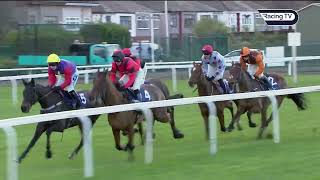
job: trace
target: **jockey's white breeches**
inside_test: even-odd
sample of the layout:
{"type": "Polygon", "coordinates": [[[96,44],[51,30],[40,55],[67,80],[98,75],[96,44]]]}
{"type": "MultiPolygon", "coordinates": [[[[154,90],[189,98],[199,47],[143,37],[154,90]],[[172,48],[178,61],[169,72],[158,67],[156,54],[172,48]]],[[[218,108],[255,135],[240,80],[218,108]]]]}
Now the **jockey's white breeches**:
{"type": "MultiPolygon", "coordinates": [[[[79,75],[77,69],[74,74],[72,76],[70,85],[65,88],[65,91],[66,89],[69,93],[70,92],[72,91],[76,89],[75,88],[79,75]]],[[[65,80],[64,75],[60,75],[59,74],[58,79],[55,85],[55,86],[59,86],[64,83],[65,80]]]]}
{"type": "MultiPolygon", "coordinates": [[[[247,70],[248,72],[251,76],[252,78],[256,72],[258,68],[258,65],[256,64],[248,64],[248,69],[247,70]]],[[[262,73],[259,75],[259,79],[260,78],[265,75],[262,73]]]]}
{"type": "MultiPolygon", "coordinates": [[[[146,68],[145,66],[142,70],[140,67],[139,71],[138,71],[132,87],[130,88],[133,90],[139,89],[137,90],[139,90],[141,85],[144,83],[146,74],[146,68]]],[[[123,75],[119,80],[120,84],[124,85],[125,84],[127,83],[129,79],[128,75],[123,75]]]]}
{"type": "MultiPolygon", "coordinates": [[[[214,74],[218,71],[218,67],[214,67],[210,65],[208,65],[208,68],[207,73],[208,77],[211,77],[216,75],[214,74]]],[[[223,79],[224,69],[219,75],[215,77],[214,81],[218,81],[219,79],[223,79]]]]}

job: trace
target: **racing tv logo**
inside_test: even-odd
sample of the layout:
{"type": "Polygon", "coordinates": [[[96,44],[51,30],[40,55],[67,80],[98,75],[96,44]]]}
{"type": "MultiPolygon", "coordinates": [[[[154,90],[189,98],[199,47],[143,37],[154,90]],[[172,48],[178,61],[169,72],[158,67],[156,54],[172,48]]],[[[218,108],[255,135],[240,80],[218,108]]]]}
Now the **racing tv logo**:
{"type": "Polygon", "coordinates": [[[296,11],[287,9],[262,9],[258,10],[260,14],[267,24],[268,25],[294,25],[298,20],[298,15],[296,11]]]}

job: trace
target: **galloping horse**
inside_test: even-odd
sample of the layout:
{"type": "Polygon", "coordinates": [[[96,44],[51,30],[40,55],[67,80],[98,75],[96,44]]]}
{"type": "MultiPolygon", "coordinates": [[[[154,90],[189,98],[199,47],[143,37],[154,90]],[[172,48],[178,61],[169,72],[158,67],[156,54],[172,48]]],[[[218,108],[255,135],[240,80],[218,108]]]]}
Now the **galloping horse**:
{"type": "MultiPolygon", "coordinates": [[[[133,153],[134,145],[133,141],[134,133],[134,126],[137,122],[137,116],[139,112],[135,111],[127,111],[123,112],[113,113],[108,114],[108,120],[109,124],[112,128],[115,144],[115,148],[121,151],[122,150],[129,152],[129,160],[133,160],[133,153]],[[128,136],[128,142],[125,147],[121,146],[120,141],[120,131],[126,132],[128,136]]],[[[125,104],[129,103],[128,99],[122,92],[117,89],[109,78],[109,72],[100,72],[98,71],[94,80],[94,84],[91,93],[91,98],[92,102],[96,102],[101,103],[106,106],[125,104]]],[[[166,99],[164,95],[160,89],[156,86],[152,84],[143,84],[141,87],[148,92],[152,101],[164,100],[166,99]]],[[[163,107],[159,108],[152,108],[154,119],[160,122],[165,123],[171,121],[171,117],[167,110],[167,107],[163,107]]]]}
{"type": "MultiPolygon", "coordinates": [[[[174,99],[183,98],[183,95],[179,93],[174,95],[170,95],[170,92],[168,88],[160,79],[153,78],[149,78],[144,82],[151,84],[152,84],[158,87],[162,92],[167,100],[170,99],[174,99]]],[[[170,124],[173,135],[174,138],[176,139],[183,138],[184,136],[184,134],[182,133],[176,128],[174,114],[174,106],[168,107],[168,110],[167,110],[170,115],[171,119],[170,124]]]]}
{"type": "MultiPolygon", "coordinates": [[[[238,100],[238,107],[237,111],[228,128],[229,132],[233,130],[233,125],[235,122],[239,123],[240,117],[245,112],[249,111],[252,113],[261,113],[261,127],[258,134],[257,138],[260,139],[265,129],[272,120],[272,113],[267,120],[267,109],[270,104],[270,100],[266,97],[262,98],[258,98],[244,99],[238,100]]],[[[244,92],[263,91],[264,89],[260,82],[256,80],[251,78],[250,74],[246,71],[242,69],[240,63],[233,63],[229,71],[230,75],[228,80],[230,84],[233,84],[234,90],[238,93],[244,92]]],[[[278,107],[279,108],[285,97],[292,99],[297,106],[299,110],[305,110],[307,106],[305,100],[304,94],[298,93],[299,94],[282,95],[276,97],[277,101],[278,107]]],[[[288,87],[286,82],[284,78],[277,74],[268,74],[267,76],[271,80],[273,85],[278,87],[278,89],[283,89],[288,87]]]]}
{"type": "MultiPolygon", "coordinates": [[[[39,84],[35,84],[34,78],[30,80],[32,81],[28,82],[22,80],[25,88],[23,92],[23,100],[21,105],[21,109],[23,113],[28,113],[33,105],[38,102],[41,106],[43,112],[55,112],[69,110],[71,109],[64,103],[63,98],[61,94],[53,90],[47,86],[43,86],[39,84]]],[[[53,121],[41,122],[37,124],[35,132],[33,137],[29,144],[22,154],[18,160],[19,163],[25,158],[27,154],[37,141],[44,132],[46,132],[47,137],[46,154],[46,158],[51,158],[52,156],[50,141],[50,136],[52,132],[64,132],[64,130],[75,126],[79,127],[81,135],[81,140],[79,144],[69,156],[69,159],[73,159],[75,155],[79,152],[83,145],[83,139],[82,124],[78,118],[73,118],[69,119],[64,119],[53,121]]],[[[82,103],[88,108],[95,106],[89,101],[88,96],[88,92],[84,91],[79,91],[79,95],[81,95],[82,103]]],[[[93,126],[96,121],[100,115],[94,115],[89,117],[93,126]]]]}
{"type": "MultiPolygon", "coordinates": [[[[196,84],[197,85],[198,93],[199,96],[204,96],[217,95],[222,94],[222,90],[217,88],[221,88],[218,84],[214,84],[206,80],[204,75],[202,71],[202,64],[200,63],[195,63],[194,61],[192,72],[188,82],[189,86],[192,87],[196,84]]],[[[217,115],[219,119],[221,131],[225,132],[226,131],[224,119],[224,109],[227,108],[230,110],[232,118],[233,116],[233,106],[231,101],[223,101],[219,102],[215,102],[215,104],[217,108],[217,115]]],[[[201,111],[201,114],[204,120],[205,127],[206,133],[206,137],[208,140],[208,118],[209,114],[208,109],[206,104],[200,102],[199,107],[201,111]]],[[[249,118],[249,126],[251,127],[255,127],[255,125],[249,118]]]]}

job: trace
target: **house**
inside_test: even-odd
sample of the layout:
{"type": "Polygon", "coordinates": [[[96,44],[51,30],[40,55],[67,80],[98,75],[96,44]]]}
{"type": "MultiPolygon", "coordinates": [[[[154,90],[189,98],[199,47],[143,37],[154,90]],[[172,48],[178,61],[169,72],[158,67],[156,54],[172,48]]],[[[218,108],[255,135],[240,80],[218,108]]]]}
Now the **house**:
{"type": "MultiPolygon", "coordinates": [[[[17,7],[20,13],[18,14],[19,18],[19,23],[22,24],[83,24],[91,22],[92,13],[91,8],[99,5],[96,3],[91,3],[71,1],[68,2],[64,1],[24,1],[20,2],[17,2],[17,7]]],[[[79,30],[79,26],[73,26],[64,26],[69,30],[79,30]]]]}
{"type": "Polygon", "coordinates": [[[220,16],[220,21],[225,23],[226,26],[230,28],[232,32],[253,32],[257,30],[256,18],[256,14],[259,14],[257,10],[258,9],[263,7],[254,3],[252,4],[246,3],[246,1],[201,1],[201,3],[205,4],[214,8],[222,10],[222,14],[220,16]]]}
{"type": "MultiPolygon", "coordinates": [[[[98,1],[101,6],[93,7],[93,23],[114,23],[122,25],[128,28],[132,38],[135,40],[142,40],[146,38],[150,40],[150,33],[151,35],[150,26],[150,19],[151,15],[154,11],[144,6],[138,4],[133,1],[98,1]]],[[[154,28],[156,32],[159,28],[159,22],[160,20],[157,14],[153,15],[156,18],[154,28]]]]}
{"type": "Polygon", "coordinates": [[[297,22],[296,26],[296,30],[297,32],[301,32],[301,43],[304,44],[318,43],[319,45],[320,40],[319,31],[320,27],[320,23],[319,19],[320,15],[320,3],[313,3],[311,4],[306,6],[302,8],[297,11],[299,16],[298,22],[297,22]]]}
{"type": "MultiPolygon", "coordinates": [[[[191,34],[194,24],[198,21],[203,18],[210,18],[219,19],[219,14],[223,13],[221,11],[215,8],[206,5],[197,1],[167,1],[168,12],[169,30],[170,37],[181,37],[185,34],[191,34]]],[[[164,1],[136,1],[137,3],[147,7],[154,10],[154,11],[159,12],[160,20],[160,37],[165,37],[165,26],[164,1]]]]}

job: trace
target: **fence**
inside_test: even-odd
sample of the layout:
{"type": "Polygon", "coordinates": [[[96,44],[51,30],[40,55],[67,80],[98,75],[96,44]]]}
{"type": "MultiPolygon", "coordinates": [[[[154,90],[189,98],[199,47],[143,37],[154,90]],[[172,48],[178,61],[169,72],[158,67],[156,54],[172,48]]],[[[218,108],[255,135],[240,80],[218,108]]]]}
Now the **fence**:
{"type": "Polygon", "coordinates": [[[210,154],[213,155],[217,153],[217,134],[216,125],[217,123],[215,119],[216,115],[216,109],[213,102],[229,100],[255,98],[264,97],[268,97],[271,101],[273,112],[273,139],[275,143],[280,143],[280,128],[277,102],[275,97],[279,95],[284,95],[320,91],[320,86],[308,86],[310,87],[305,87],[285,89],[269,91],[265,91],[222,95],[187,98],[168,100],[139,103],[132,104],[118,105],[106,107],[93,108],[45,114],[6,119],[0,121],[0,128],[4,129],[7,139],[7,180],[18,180],[18,167],[15,161],[17,158],[17,142],[16,133],[13,126],[23,125],[28,124],[55,120],[67,118],[79,117],[83,123],[85,136],[84,141],[84,177],[91,177],[94,175],[93,168],[93,163],[91,141],[90,122],[88,118],[83,119],[83,117],[100,114],[104,114],[127,111],[134,110],[142,110],[147,121],[145,155],[145,163],[151,163],[153,159],[153,142],[152,135],[153,117],[150,108],[174,106],[191,104],[206,103],[209,110],[209,132],[210,154]]]}
{"type": "MultiPolygon", "coordinates": [[[[175,69],[187,69],[189,77],[190,77],[191,73],[192,63],[194,61],[186,61],[184,62],[160,62],[152,64],[150,62],[147,66],[147,69],[171,69],[171,74],[173,91],[176,92],[177,90],[177,70],[175,69]],[[159,66],[154,66],[157,65],[159,66]]],[[[47,73],[42,73],[44,74],[38,74],[24,75],[14,76],[0,77],[0,81],[9,80],[11,81],[12,91],[12,100],[13,104],[17,104],[17,80],[20,79],[39,78],[48,77],[47,73]]],[[[89,70],[83,70],[79,71],[79,74],[84,74],[84,80],[85,84],[89,84],[89,73],[94,73],[98,70],[96,69],[93,69],[89,70]]],[[[287,57],[283,58],[270,58],[266,60],[266,63],[279,62],[290,62],[292,59],[292,57],[287,57]]],[[[320,56],[306,56],[304,57],[298,57],[297,56],[296,61],[303,61],[320,59],[320,56]]],[[[108,68],[111,66],[109,65],[94,65],[90,66],[79,66],[82,68],[94,67],[97,68],[108,68]]],[[[289,63],[288,66],[288,74],[291,75],[291,63],[289,63]]],[[[30,70],[30,69],[26,68],[21,68],[17,69],[12,69],[16,71],[19,70],[30,70]]],[[[39,70],[43,68],[34,68],[32,69],[31,70],[35,69],[39,70]]],[[[229,66],[231,62],[227,62],[227,66],[229,66]]],[[[3,70],[7,70],[11,71],[10,69],[5,69],[3,70]]],[[[1,68],[0,71],[1,73],[1,68]]]]}

